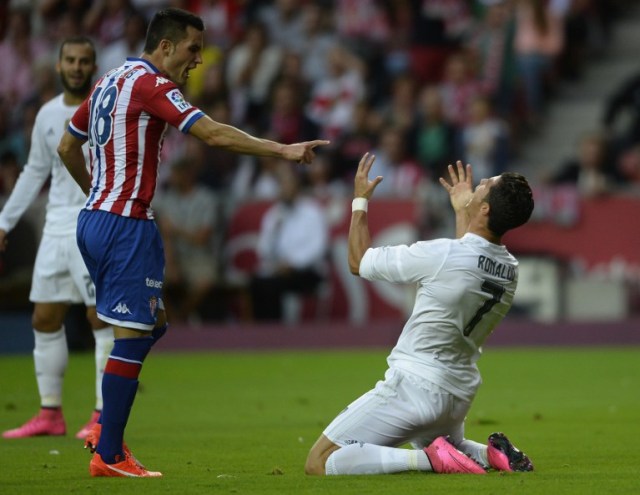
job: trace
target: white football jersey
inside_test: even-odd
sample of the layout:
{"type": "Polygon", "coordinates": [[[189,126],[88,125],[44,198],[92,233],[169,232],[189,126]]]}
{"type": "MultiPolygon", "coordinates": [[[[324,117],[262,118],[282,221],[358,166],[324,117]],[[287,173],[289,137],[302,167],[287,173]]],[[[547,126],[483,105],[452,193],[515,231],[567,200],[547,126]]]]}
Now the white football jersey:
{"type": "Polygon", "coordinates": [[[481,382],[476,362],[480,356],[482,344],[506,314],[512,303],[517,283],[517,261],[507,250],[505,246],[493,244],[479,236],[468,233],[460,239],[442,239],[420,242],[407,246],[371,248],[365,253],[360,266],[360,275],[369,280],[382,280],[399,283],[417,283],[417,292],[413,311],[388,359],[389,367],[407,372],[419,379],[426,380],[465,400],[472,400],[481,382]]]}
{"type": "MultiPolygon", "coordinates": [[[[78,106],[64,105],[62,93],[42,106],[36,117],[31,139],[31,146],[27,162],[15,186],[0,215],[0,228],[10,232],[25,211],[40,192],[47,179],[51,176],[51,182],[49,191],[44,233],[54,235],[75,235],[78,213],[88,199],[58,157],[57,148],[62,136],[78,106]]],[[[84,145],[85,162],[88,163],[88,146],[84,145]]]]}

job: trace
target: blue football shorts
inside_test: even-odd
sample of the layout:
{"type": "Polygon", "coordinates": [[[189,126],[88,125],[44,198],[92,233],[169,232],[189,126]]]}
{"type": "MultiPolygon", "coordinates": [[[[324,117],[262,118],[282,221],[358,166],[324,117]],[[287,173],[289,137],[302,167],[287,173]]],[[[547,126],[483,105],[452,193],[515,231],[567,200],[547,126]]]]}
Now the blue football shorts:
{"type": "Polygon", "coordinates": [[[78,218],[77,231],[78,245],[96,289],[96,309],[99,318],[109,324],[139,330],[152,330],[156,325],[158,309],[164,309],[161,296],[164,276],[164,251],[161,237],[155,222],[151,220],[136,219],[98,210],[81,210],[78,218]]]}

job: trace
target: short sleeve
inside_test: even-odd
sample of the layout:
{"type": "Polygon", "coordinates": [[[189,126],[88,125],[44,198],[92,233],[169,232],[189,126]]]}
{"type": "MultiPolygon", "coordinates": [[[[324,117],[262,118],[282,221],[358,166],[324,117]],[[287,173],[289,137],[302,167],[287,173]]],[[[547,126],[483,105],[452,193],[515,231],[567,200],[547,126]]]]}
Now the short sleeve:
{"type": "Polygon", "coordinates": [[[145,101],[143,106],[145,111],[165,121],[182,132],[186,134],[196,121],[205,115],[202,111],[187,101],[178,87],[169,80],[158,75],[153,75],[149,74],[142,79],[141,84],[142,94],[151,95],[145,101]]]}
{"type": "Polygon", "coordinates": [[[88,139],[89,106],[89,98],[87,98],[79,107],[69,123],[68,130],[72,135],[79,139],[86,140],[88,139]]]}
{"type": "Polygon", "coordinates": [[[365,252],[359,268],[359,275],[368,280],[380,280],[397,283],[413,283],[423,279],[432,277],[440,270],[449,250],[450,240],[444,239],[417,242],[411,245],[388,246],[376,248],[370,248],[365,252]]]}

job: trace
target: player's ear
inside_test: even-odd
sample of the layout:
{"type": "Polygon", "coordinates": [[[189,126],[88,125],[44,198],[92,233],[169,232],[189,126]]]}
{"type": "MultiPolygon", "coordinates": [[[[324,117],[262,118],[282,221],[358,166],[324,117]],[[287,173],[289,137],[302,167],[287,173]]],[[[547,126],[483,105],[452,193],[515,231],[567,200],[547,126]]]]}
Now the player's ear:
{"type": "Polygon", "coordinates": [[[159,46],[162,51],[163,55],[167,56],[171,54],[173,51],[173,44],[170,40],[166,39],[162,39],[159,44],[159,46]]]}
{"type": "Polygon", "coordinates": [[[484,216],[488,216],[490,212],[490,206],[488,202],[484,201],[482,201],[480,207],[480,213],[484,216]]]}

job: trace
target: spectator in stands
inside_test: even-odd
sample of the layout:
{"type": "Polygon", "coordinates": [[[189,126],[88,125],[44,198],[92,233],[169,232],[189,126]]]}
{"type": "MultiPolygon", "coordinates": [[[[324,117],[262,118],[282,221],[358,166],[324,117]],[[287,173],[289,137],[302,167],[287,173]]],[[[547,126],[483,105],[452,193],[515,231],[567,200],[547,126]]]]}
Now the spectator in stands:
{"type": "Polygon", "coordinates": [[[334,5],[334,22],[336,33],[341,44],[360,57],[367,67],[375,68],[375,76],[366,80],[367,88],[369,93],[377,96],[386,87],[388,78],[384,56],[384,50],[388,45],[391,33],[389,18],[386,14],[384,3],[377,0],[335,0],[334,5]]]}
{"type": "Polygon", "coordinates": [[[565,162],[558,171],[546,181],[552,184],[565,184],[574,185],[583,197],[593,197],[609,193],[616,187],[618,180],[614,167],[610,166],[607,139],[601,132],[589,132],[582,136],[578,144],[577,156],[565,162]]]}
{"type": "Polygon", "coordinates": [[[411,63],[412,71],[422,83],[438,83],[444,75],[445,64],[450,54],[459,49],[461,41],[473,24],[473,18],[469,3],[465,0],[422,0],[411,2],[413,24],[412,33],[411,63]]]}
{"type": "Polygon", "coordinates": [[[249,126],[256,126],[268,100],[272,85],[281,67],[283,52],[279,46],[271,42],[265,26],[259,22],[255,22],[248,27],[241,43],[232,48],[228,54],[227,75],[227,83],[231,93],[232,105],[232,122],[237,125],[244,122],[249,126]]]}
{"type": "Polygon", "coordinates": [[[314,2],[310,2],[302,7],[303,11],[303,36],[300,45],[292,46],[290,43],[287,48],[299,54],[302,60],[302,73],[304,78],[308,82],[314,81],[322,77],[327,71],[327,55],[329,50],[336,40],[336,35],[335,30],[330,29],[328,18],[330,9],[324,8],[314,2]]]}
{"type": "Polygon", "coordinates": [[[495,0],[488,4],[481,21],[477,23],[465,46],[469,49],[477,69],[477,75],[484,93],[490,97],[497,112],[503,117],[507,117],[513,114],[512,106],[515,93],[516,71],[514,49],[514,41],[515,27],[513,15],[512,2],[505,0],[495,0]]]}
{"type": "MultiPolygon", "coordinates": [[[[35,93],[29,98],[28,98],[19,105],[15,105],[15,109],[16,117],[9,130],[0,140],[0,150],[6,146],[16,154],[19,164],[22,166],[26,163],[31,144],[31,136],[37,113],[42,103],[39,98],[39,94],[35,93]]],[[[7,114],[10,115],[10,110],[7,114]]]]}
{"type": "Polygon", "coordinates": [[[244,8],[241,1],[233,0],[203,0],[198,2],[194,9],[194,13],[198,14],[203,20],[207,28],[204,34],[206,46],[217,46],[226,51],[235,42],[239,39],[241,32],[241,17],[244,8]]]}
{"type": "Polygon", "coordinates": [[[135,12],[130,0],[96,0],[92,2],[91,7],[84,17],[83,22],[84,31],[92,34],[100,45],[105,47],[112,43],[122,39],[125,35],[125,28],[128,18],[135,12]]]}
{"type": "Polygon", "coordinates": [[[390,32],[388,39],[384,47],[384,66],[387,73],[392,78],[397,75],[409,72],[412,72],[413,77],[418,81],[418,75],[411,71],[411,53],[412,29],[414,21],[413,16],[412,0],[401,0],[392,2],[385,2],[390,32]]]}
{"type": "Polygon", "coordinates": [[[343,180],[348,184],[352,181],[358,166],[361,156],[368,150],[372,150],[376,143],[379,127],[377,115],[366,102],[363,101],[356,104],[350,116],[350,120],[344,132],[332,143],[334,158],[332,161],[334,164],[333,169],[334,176],[343,180]]]}
{"type": "Polygon", "coordinates": [[[378,186],[377,191],[379,196],[402,198],[418,198],[424,186],[425,176],[424,171],[407,151],[407,134],[399,127],[386,127],[381,131],[379,144],[373,153],[376,157],[376,162],[374,172],[377,176],[384,176],[384,181],[378,186]]]}
{"type": "Polygon", "coordinates": [[[599,28],[592,22],[597,14],[593,0],[572,0],[564,18],[564,46],[562,51],[559,55],[557,65],[560,76],[572,81],[579,80],[582,76],[588,56],[597,50],[598,38],[603,39],[603,33],[595,33],[599,28]]]}
{"type": "Polygon", "coordinates": [[[389,83],[385,53],[390,41],[391,31],[390,20],[387,14],[385,3],[378,0],[336,0],[334,4],[334,24],[339,43],[360,58],[372,76],[365,79],[367,96],[372,103],[377,104],[382,99],[386,99],[389,83]]]}
{"type": "Polygon", "coordinates": [[[275,85],[272,92],[269,111],[265,115],[264,131],[268,138],[285,144],[315,139],[319,133],[317,127],[305,114],[301,99],[301,93],[299,87],[293,80],[283,80],[275,85]]]}
{"type": "Polygon", "coordinates": [[[352,114],[356,107],[365,97],[365,80],[366,66],[363,60],[342,46],[336,43],[328,53],[328,72],[321,78],[312,82],[311,96],[307,106],[307,113],[310,119],[321,127],[321,138],[332,140],[340,138],[347,130],[351,122],[352,114]]]}
{"type": "MultiPolygon", "coordinates": [[[[181,6],[178,4],[185,3],[181,0],[131,0],[131,3],[135,10],[143,14],[147,20],[150,20],[157,11],[165,8],[178,6],[181,6]]],[[[197,5],[202,2],[188,2],[193,6],[194,10],[197,9],[197,5]]]]}
{"type": "Polygon", "coordinates": [[[92,5],[92,0],[43,0],[38,2],[38,10],[45,36],[49,41],[54,43],[67,38],[75,36],[82,32],[82,21],[92,5]]]}
{"type": "Polygon", "coordinates": [[[205,45],[201,51],[202,63],[196,72],[190,76],[184,87],[185,94],[189,95],[190,98],[201,106],[205,106],[220,98],[224,98],[230,101],[230,93],[225,78],[225,53],[218,46],[212,45],[205,45]]]}
{"type": "Polygon", "coordinates": [[[268,157],[250,157],[242,159],[231,181],[231,193],[232,201],[237,203],[240,202],[256,200],[273,200],[277,199],[280,193],[280,186],[277,174],[278,169],[282,166],[282,161],[276,158],[268,157]]]}
{"type": "Polygon", "coordinates": [[[285,82],[297,86],[298,97],[302,103],[308,100],[310,92],[311,85],[305,76],[303,70],[303,59],[304,55],[296,51],[290,50],[284,50],[281,67],[274,83],[274,87],[280,83],[285,82]]]}
{"type": "Polygon", "coordinates": [[[553,63],[562,51],[564,46],[563,16],[568,2],[556,1],[547,2],[543,0],[517,0],[516,7],[516,22],[515,51],[519,72],[524,88],[524,94],[526,103],[525,122],[530,130],[537,130],[542,118],[545,102],[545,90],[549,85],[553,63]]]}
{"type": "Polygon", "coordinates": [[[336,174],[333,170],[333,161],[327,153],[317,155],[315,160],[305,168],[310,194],[324,204],[332,203],[337,205],[339,199],[339,210],[336,214],[342,216],[343,212],[343,199],[347,197],[350,192],[347,183],[340,178],[336,178],[336,174]],[[336,200],[335,204],[332,200],[336,200]]]}
{"type": "Polygon", "coordinates": [[[14,109],[18,107],[24,100],[32,95],[36,88],[35,83],[34,67],[42,60],[50,58],[52,51],[43,40],[32,34],[31,13],[29,9],[16,7],[10,10],[6,37],[0,43],[0,60],[2,60],[3,68],[0,72],[0,96],[11,102],[14,109]]]}
{"type": "Polygon", "coordinates": [[[297,47],[303,44],[304,40],[304,23],[303,12],[296,0],[274,0],[261,8],[258,13],[259,20],[265,26],[271,41],[284,49],[291,47],[297,47]]]}
{"type": "Polygon", "coordinates": [[[339,37],[344,40],[353,43],[359,43],[367,45],[381,45],[387,40],[390,33],[390,29],[387,17],[383,8],[381,8],[381,3],[374,0],[336,0],[335,5],[335,19],[336,29],[339,37]]]}
{"type": "MultiPolygon", "coordinates": [[[[220,148],[205,146],[197,140],[196,142],[202,153],[202,161],[198,171],[198,182],[216,192],[216,194],[223,195],[227,194],[233,177],[237,172],[238,164],[245,160],[251,160],[250,157],[239,155],[220,148]],[[207,165],[212,163],[215,163],[215,168],[207,165]]],[[[210,100],[210,102],[205,108],[208,115],[217,122],[229,124],[231,119],[229,102],[221,98],[210,100]]]]}
{"type": "Polygon", "coordinates": [[[164,292],[166,296],[167,311],[178,322],[193,322],[199,320],[199,308],[216,283],[218,276],[218,271],[215,261],[217,257],[214,250],[214,234],[218,228],[218,207],[215,195],[207,188],[197,183],[198,169],[190,157],[186,157],[173,164],[167,190],[159,192],[153,204],[157,212],[158,222],[165,244],[166,271],[164,292]]]}
{"type": "Polygon", "coordinates": [[[418,119],[411,135],[412,143],[412,148],[417,159],[429,179],[436,183],[443,176],[448,164],[453,163],[459,155],[457,145],[459,129],[445,119],[442,95],[437,86],[426,86],[420,93],[417,104],[418,108],[418,119]]]}
{"type": "Polygon", "coordinates": [[[59,83],[57,74],[54,66],[48,61],[42,60],[34,65],[33,74],[35,87],[33,93],[27,97],[24,103],[26,106],[33,105],[36,111],[45,103],[56,96],[59,92],[59,83]]]}
{"type": "Polygon", "coordinates": [[[482,96],[478,96],[471,101],[470,108],[470,121],[461,131],[461,148],[464,163],[472,163],[476,172],[476,177],[492,177],[505,171],[507,165],[509,146],[509,132],[506,122],[495,116],[489,98],[482,96]]]}
{"type": "Polygon", "coordinates": [[[133,12],[126,19],[122,37],[108,44],[102,52],[99,63],[100,70],[105,72],[121,65],[123,60],[129,57],[138,57],[143,51],[146,34],[147,23],[145,17],[141,14],[133,12]]]}
{"type": "Polygon", "coordinates": [[[443,109],[446,120],[452,124],[461,127],[465,125],[469,122],[469,115],[470,104],[473,99],[482,93],[481,85],[474,72],[474,68],[469,57],[466,52],[459,51],[449,57],[446,63],[444,77],[439,86],[443,101],[443,109]]]}
{"type": "MultiPolygon", "coordinates": [[[[231,102],[230,91],[227,83],[224,65],[225,61],[221,52],[218,52],[216,57],[211,60],[199,68],[202,72],[197,77],[191,78],[187,85],[190,95],[203,106],[209,105],[215,102],[224,101],[229,105],[229,111],[231,111],[231,102]],[[200,79],[196,84],[192,79],[200,79]]],[[[213,57],[215,48],[207,52],[213,57]]],[[[229,120],[224,122],[231,123],[231,115],[230,113],[229,120]]]]}
{"type": "Polygon", "coordinates": [[[627,150],[627,149],[640,141],[640,99],[638,96],[640,93],[640,72],[636,72],[618,85],[606,101],[603,118],[603,124],[611,137],[614,156],[616,157],[627,150]]]}
{"type": "Polygon", "coordinates": [[[620,157],[617,163],[617,170],[625,186],[636,191],[640,191],[640,144],[636,144],[624,152],[620,157]]]}
{"type": "Polygon", "coordinates": [[[299,178],[295,170],[288,164],[283,164],[278,170],[281,192],[279,200],[267,211],[262,219],[257,248],[259,263],[257,271],[251,280],[250,287],[253,315],[256,320],[279,320],[286,316],[283,310],[283,303],[286,295],[295,294],[312,294],[323,279],[328,248],[328,230],[323,209],[316,201],[303,195],[300,188],[299,178]]]}
{"type": "Polygon", "coordinates": [[[385,103],[377,110],[384,124],[400,128],[406,131],[415,126],[417,114],[416,107],[417,82],[412,74],[408,73],[397,74],[392,80],[390,96],[386,99],[385,103]]]}

